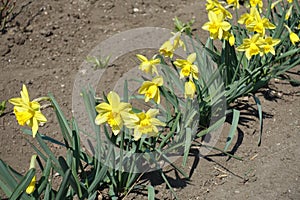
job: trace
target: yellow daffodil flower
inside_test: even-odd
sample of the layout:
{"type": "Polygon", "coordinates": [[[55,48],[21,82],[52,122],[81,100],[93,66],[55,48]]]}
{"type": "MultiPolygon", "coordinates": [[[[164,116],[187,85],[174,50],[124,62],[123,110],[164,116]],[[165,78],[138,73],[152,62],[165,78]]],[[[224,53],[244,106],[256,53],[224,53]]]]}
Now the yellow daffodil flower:
{"type": "MultiPolygon", "coordinates": [[[[30,183],[26,189],[26,193],[28,194],[32,194],[35,190],[36,179],[36,175],[34,175],[30,183]]],[[[37,155],[33,155],[31,158],[30,167],[29,169],[35,169],[35,163],[37,155]]]]}
{"type": "Polygon", "coordinates": [[[197,66],[193,64],[195,62],[196,58],[196,53],[191,53],[187,58],[187,60],[179,59],[175,59],[177,60],[173,64],[180,68],[181,68],[180,74],[180,78],[188,77],[190,76],[197,80],[198,80],[198,68],[197,66]]]}
{"type": "Polygon", "coordinates": [[[258,34],[256,34],[249,39],[245,39],[243,40],[243,44],[238,47],[237,48],[238,51],[244,51],[247,53],[245,53],[248,60],[253,56],[259,54],[263,55],[263,51],[261,51],[262,46],[264,43],[264,39],[258,34]]]}
{"type": "Polygon", "coordinates": [[[143,71],[144,72],[158,75],[158,73],[157,69],[155,65],[159,64],[160,63],[160,59],[152,59],[148,60],[145,56],[138,54],[137,53],[137,57],[141,62],[140,66],[139,64],[139,69],[143,71]]]}
{"type": "Polygon", "coordinates": [[[293,0],[287,0],[289,4],[290,3],[293,3],[293,0]]]}
{"type": "Polygon", "coordinates": [[[289,36],[290,40],[294,46],[297,42],[299,42],[300,41],[299,36],[295,33],[285,24],[283,25],[288,29],[289,33],[289,36]]]}
{"type": "Polygon", "coordinates": [[[250,13],[246,13],[242,14],[238,21],[238,23],[248,25],[254,21],[255,20],[255,16],[257,11],[256,7],[251,7],[250,9],[250,13]]]}
{"type": "Polygon", "coordinates": [[[211,11],[210,10],[208,14],[209,22],[206,22],[201,28],[210,32],[210,37],[213,39],[217,39],[215,38],[221,39],[223,38],[224,32],[228,31],[231,27],[230,23],[224,21],[223,14],[221,13],[217,14],[211,11]]]}
{"type": "Polygon", "coordinates": [[[254,15],[254,20],[251,21],[251,23],[247,24],[246,27],[249,31],[251,31],[259,33],[263,36],[265,35],[265,29],[275,29],[276,27],[275,25],[270,22],[269,21],[267,18],[261,18],[261,17],[257,9],[253,9],[254,15]]]}
{"type": "Polygon", "coordinates": [[[235,9],[236,8],[239,9],[240,3],[239,5],[239,0],[227,0],[227,2],[229,5],[233,5],[235,9]]]}
{"type": "Polygon", "coordinates": [[[225,18],[232,19],[232,14],[225,8],[216,0],[207,0],[206,7],[206,9],[208,12],[211,11],[218,15],[218,14],[222,13],[224,18],[225,20],[225,18]]]}
{"type": "Polygon", "coordinates": [[[131,114],[124,117],[124,123],[127,128],[134,129],[134,140],[138,140],[143,136],[141,135],[146,135],[152,137],[153,137],[157,136],[158,132],[159,132],[157,126],[163,126],[167,125],[159,120],[160,119],[155,118],[159,113],[159,109],[149,109],[146,113],[144,112],[139,113],[135,114],[131,114]]]}
{"type": "Polygon", "coordinates": [[[108,103],[104,102],[96,106],[96,110],[99,114],[97,115],[95,119],[95,123],[98,125],[102,124],[106,122],[110,125],[115,136],[116,135],[120,132],[120,131],[123,125],[123,123],[122,116],[128,114],[131,109],[131,105],[129,103],[121,102],[120,103],[120,98],[116,92],[111,91],[107,96],[108,103]]]}
{"type": "Polygon", "coordinates": [[[255,7],[258,6],[261,10],[263,7],[263,1],[261,0],[250,0],[250,5],[251,7],[255,7]]]}
{"type": "Polygon", "coordinates": [[[263,45],[262,46],[263,49],[265,54],[269,53],[269,52],[273,54],[274,55],[275,55],[275,51],[274,46],[278,45],[280,43],[280,39],[274,39],[271,37],[266,37],[264,41],[265,41],[265,44],[263,45]]]}
{"type": "Polygon", "coordinates": [[[163,78],[160,76],[154,77],[152,81],[145,81],[142,85],[138,92],[140,93],[138,94],[144,94],[145,96],[145,102],[147,102],[151,99],[155,99],[154,100],[158,105],[160,102],[160,97],[159,86],[162,86],[163,84],[163,78]]]}
{"type": "Polygon", "coordinates": [[[206,10],[209,11],[210,11],[217,7],[221,6],[221,5],[218,0],[206,0],[207,4],[206,2],[206,10]]]}
{"type": "Polygon", "coordinates": [[[180,39],[181,37],[181,32],[178,32],[174,34],[173,37],[172,37],[168,40],[160,47],[159,52],[166,57],[168,57],[172,58],[175,51],[178,47],[182,47],[184,50],[185,52],[186,48],[184,42],[180,39]]]}
{"type": "Polygon", "coordinates": [[[233,34],[230,34],[229,39],[230,40],[228,40],[230,45],[233,46],[235,43],[235,38],[233,34]]]}
{"type": "Polygon", "coordinates": [[[194,82],[190,80],[187,82],[185,82],[185,98],[188,98],[193,99],[195,95],[196,91],[196,87],[194,82]]]}
{"type": "Polygon", "coordinates": [[[300,41],[299,36],[295,33],[291,31],[289,35],[290,39],[290,40],[294,46],[297,42],[299,42],[300,41]]]}
{"type": "Polygon", "coordinates": [[[232,47],[235,43],[235,36],[231,33],[229,31],[225,31],[227,32],[224,32],[224,36],[223,36],[225,40],[227,40],[232,47]]]}
{"type": "Polygon", "coordinates": [[[34,138],[38,130],[39,124],[47,122],[47,120],[40,110],[40,105],[38,102],[34,101],[30,101],[29,94],[28,96],[28,91],[25,85],[23,85],[21,93],[21,98],[10,98],[9,102],[14,105],[14,113],[18,122],[22,127],[26,124],[30,127],[32,128],[32,134],[34,138]]]}

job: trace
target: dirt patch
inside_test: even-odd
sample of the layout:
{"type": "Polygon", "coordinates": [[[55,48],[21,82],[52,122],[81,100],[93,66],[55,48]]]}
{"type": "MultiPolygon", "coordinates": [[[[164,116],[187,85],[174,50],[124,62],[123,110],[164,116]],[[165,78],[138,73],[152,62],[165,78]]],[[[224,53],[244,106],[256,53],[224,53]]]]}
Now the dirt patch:
{"type": "MultiPolygon", "coordinates": [[[[197,33],[201,39],[206,40],[208,34],[200,29],[206,20],[205,3],[191,0],[154,1],[146,0],[117,0],[113,1],[81,0],[39,1],[25,0],[17,3],[12,20],[8,23],[7,32],[0,35],[0,63],[1,67],[0,82],[0,100],[4,100],[18,96],[23,82],[28,86],[31,98],[42,96],[49,92],[53,93],[65,113],[71,116],[71,97],[74,79],[80,65],[89,53],[98,43],[119,32],[134,28],[147,26],[173,28],[172,18],[176,16],[185,21],[195,18],[196,22],[197,33]]],[[[263,96],[268,93],[266,88],[257,94],[261,98],[264,114],[264,127],[262,145],[257,147],[259,127],[255,105],[250,99],[249,106],[245,107],[241,103],[242,116],[235,146],[231,147],[237,156],[243,157],[243,161],[232,159],[228,160],[217,152],[213,152],[208,156],[198,159],[197,149],[193,150],[194,154],[188,163],[187,170],[194,169],[190,181],[172,179],[172,183],[181,199],[300,199],[300,147],[299,132],[300,106],[299,87],[293,87],[288,83],[280,81],[269,85],[273,90],[284,92],[282,97],[269,100],[263,96]]],[[[0,118],[0,158],[12,165],[19,171],[23,173],[28,169],[30,160],[33,150],[25,139],[33,141],[30,137],[24,136],[14,118],[13,114],[9,113],[0,118]]],[[[59,129],[50,125],[55,123],[55,118],[49,109],[46,113],[49,123],[40,130],[51,137],[61,139],[59,129]]],[[[156,180],[157,199],[171,199],[171,195],[160,181],[156,180]]],[[[223,147],[229,127],[224,127],[223,135],[219,142],[219,147],[223,147]]],[[[141,194],[129,194],[128,199],[141,199],[146,197],[141,194]]],[[[53,149],[59,153],[60,147],[52,145],[53,149]]],[[[12,105],[8,105],[8,112],[12,109],[12,105]]],[[[119,74],[115,74],[114,78],[119,78],[119,74]]],[[[295,72],[299,74],[299,67],[295,72]]]]}

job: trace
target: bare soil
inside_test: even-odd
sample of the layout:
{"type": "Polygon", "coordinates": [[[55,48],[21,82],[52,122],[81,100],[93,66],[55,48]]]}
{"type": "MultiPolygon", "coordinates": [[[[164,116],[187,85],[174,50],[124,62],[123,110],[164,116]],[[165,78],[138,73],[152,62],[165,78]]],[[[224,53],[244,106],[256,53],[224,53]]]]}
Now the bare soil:
{"type": "MultiPolygon", "coordinates": [[[[26,84],[32,99],[52,92],[68,117],[71,117],[72,93],[74,79],[81,63],[86,59],[86,55],[100,42],[119,32],[145,26],[173,28],[172,18],[176,16],[185,21],[195,18],[195,27],[200,38],[205,41],[207,37],[207,33],[201,30],[201,26],[206,22],[205,1],[183,0],[136,0],[114,0],[110,1],[98,0],[55,0],[51,1],[43,0],[23,0],[17,2],[12,18],[7,25],[6,32],[0,34],[0,101],[19,96],[22,84],[26,84]]],[[[262,102],[264,114],[264,125],[262,143],[260,147],[257,146],[259,130],[256,107],[251,98],[241,99],[237,105],[242,113],[238,133],[231,148],[232,153],[243,158],[243,161],[231,159],[215,151],[203,158],[197,154],[197,149],[193,149],[186,171],[193,172],[190,181],[177,178],[170,171],[170,181],[175,188],[180,199],[261,199],[265,200],[286,199],[300,199],[300,141],[299,136],[300,120],[300,88],[291,86],[287,81],[272,81],[272,83],[257,94],[262,102]],[[281,97],[270,98],[270,90],[284,93],[281,97]]],[[[34,152],[27,140],[33,141],[33,139],[23,134],[12,113],[12,106],[8,105],[5,116],[0,117],[0,158],[16,168],[20,173],[25,173],[29,166],[30,158],[34,152]]],[[[51,110],[46,112],[49,123],[41,128],[42,132],[57,139],[61,139],[59,128],[48,125],[56,122],[51,110]]],[[[152,176],[151,181],[155,185],[157,199],[172,199],[171,195],[159,177],[152,176]]],[[[223,148],[230,125],[225,124],[222,136],[217,146],[223,148]]],[[[138,193],[131,193],[126,199],[148,199],[145,195],[138,193]]],[[[57,154],[61,153],[60,146],[50,145],[57,154]]],[[[121,75],[117,74],[109,79],[117,79],[121,75]]],[[[299,66],[294,72],[299,75],[299,66]]]]}

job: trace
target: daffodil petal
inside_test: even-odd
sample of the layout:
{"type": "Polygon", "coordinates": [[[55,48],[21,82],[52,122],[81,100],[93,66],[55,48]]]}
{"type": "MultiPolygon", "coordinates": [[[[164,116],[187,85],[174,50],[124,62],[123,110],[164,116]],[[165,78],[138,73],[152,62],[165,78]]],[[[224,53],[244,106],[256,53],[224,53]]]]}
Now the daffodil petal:
{"type": "Polygon", "coordinates": [[[47,120],[45,116],[39,111],[36,111],[34,115],[34,119],[35,118],[39,121],[37,122],[42,122],[43,123],[47,122],[47,120]]]}
{"type": "Polygon", "coordinates": [[[95,119],[95,124],[98,125],[105,123],[108,119],[108,117],[110,113],[108,112],[104,114],[98,114],[95,119]]]}
{"type": "Polygon", "coordinates": [[[32,118],[32,134],[34,139],[36,135],[38,130],[38,122],[36,118],[32,118]]]}
{"type": "Polygon", "coordinates": [[[30,99],[29,98],[28,91],[26,85],[23,84],[22,91],[21,92],[21,96],[22,100],[26,103],[29,103],[30,99]]]}
{"type": "Polygon", "coordinates": [[[142,62],[145,62],[149,60],[144,56],[140,54],[138,54],[136,55],[138,59],[142,62]]]}
{"type": "Polygon", "coordinates": [[[120,102],[120,98],[118,94],[115,92],[111,91],[108,95],[107,98],[112,109],[113,110],[116,108],[118,108],[120,102]]]}

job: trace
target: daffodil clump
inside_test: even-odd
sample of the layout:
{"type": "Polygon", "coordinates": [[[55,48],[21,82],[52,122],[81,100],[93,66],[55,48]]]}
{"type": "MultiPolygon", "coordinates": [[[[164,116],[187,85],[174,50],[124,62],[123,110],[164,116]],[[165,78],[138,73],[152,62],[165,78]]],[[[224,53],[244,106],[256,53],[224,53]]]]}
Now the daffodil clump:
{"type": "MultiPolygon", "coordinates": [[[[246,58],[249,60],[256,55],[263,56],[270,53],[275,56],[276,54],[275,48],[282,42],[281,35],[274,29],[280,28],[281,34],[284,31],[281,22],[277,21],[272,18],[272,23],[270,20],[270,13],[279,7],[282,12],[282,8],[287,8],[284,17],[284,25],[288,31],[290,40],[292,45],[296,45],[299,40],[299,36],[286,24],[290,18],[291,14],[294,13],[299,12],[299,4],[300,3],[288,0],[279,0],[269,5],[265,6],[262,0],[250,0],[246,2],[249,6],[249,11],[238,16],[237,14],[237,21],[239,25],[234,26],[234,21],[228,21],[232,19],[232,15],[229,8],[239,9],[240,7],[239,1],[231,0],[224,1],[212,0],[207,0],[206,7],[209,21],[202,26],[203,29],[209,31],[211,39],[227,40],[231,46],[236,45],[236,51],[245,52],[246,58]],[[237,36],[240,38],[236,41],[237,36]],[[245,28],[241,29],[243,25],[245,28]]],[[[293,21],[292,24],[295,29],[299,32],[297,27],[293,21]]],[[[293,17],[300,17],[296,13],[293,17]]],[[[299,19],[295,22],[299,25],[299,19]]]]}
{"type": "MultiPolygon", "coordinates": [[[[262,126],[262,113],[260,101],[254,94],[257,90],[267,84],[272,78],[280,76],[290,69],[300,64],[300,7],[298,1],[288,0],[266,1],[258,0],[251,0],[245,1],[247,9],[246,13],[241,13],[242,1],[234,0],[206,0],[206,8],[208,16],[208,21],[202,25],[202,29],[209,32],[209,37],[206,44],[195,40],[191,22],[185,24],[175,18],[175,31],[167,41],[163,42],[155,55],[150,57],[140,54],[136,55],[139,70],[145,73],[138,82],[140,87],[132,95],[128,95],[127,81],[124,85],[124,97],[119,96],[115,91],[111,91],[99,102],[94,91],[88,91],[83,90],[82,94],[89,118],[97,135],[95,136],[97,157],[92,157],[81,148],[80,139],[80,129],[75,119],[68,121],[52,95],[31,100],[26,85],[22,86],[20,97],[10,99],[17,122],[22,126],[27,126],[31,129],[23,131],[31,135],[37,140],[43,152],[32,144],[38,155],[34,155],[31,160],[30,168],[23,178],[0,159],[0,178],[7,177],[2,182],[8,185],[1,188],[13,199],[27,199],[45,197],[49,199],[71,199],[75,196],[80,199],[96,199],[99,188],[108,186],[111,197],[124,197],[138,181],[141,174],[136,173],[135,169],[142,166],[149,161],[150,165],[159,166],[158,160],[162,158],[165,163],[172,163],[166,155],[173,154],[183,155],[183,166],[188,159],[190,146],[202,143],[194,140],[205,135],[211,130],[216,130],[225,119],[227,113],[233,113],[233,124],[230,130],[228,140],[222,153],[235,157],[227,153],[228,148],[231,143],[239,118],[239,110],[224,108],[242,96],[251,94],[257,103],[260,120],[262,126]],[[42,112],[45,107],[39,104],[43,100],[49,100],[57,117],[63,137],[64,144],[40,133],[39,127],[48,121],[42,112]],[[57,159],[44,140],[49,141],[66,148],[66,159],[62,155],[57,159]],[[63,179],[58,190],[52,188],[52,181],[56,171],[63,179]],[[106,148],[100,136],[103,136],[120,149],[116,151],[110,146],[106,148]],[[36,160],[42,170],[41,178],[37,179],[35,166],[36,160]],[[176,51],[180,48],[185,51],[187,55],[179,57],[176,51]],[[144,107],[140,108],[133,104],[135,100],[143,102],[144,107]],[[144,160],[137,166],[136,161],[140,158],[140,153],[144,153],[144,160]],[[215,39],[222,43],[221,48],[214,46],[215,39]],[[102,149],[106,150],[102,161],[100,154],[102,149]],[[118,161],[122,167],[118,169],[113,168],[118,161]],[[130,154],[139,154],[136,158],[130,154]],[[126,165],[128,172],[123,170],[126,165]],[[150,156],[151,151],[156,153],[150,156]],[[91,170],[88,174],[85,169],[91,170]],[[189,38],[192,45],[187,42],[189,38]]],[[[157,168],[164,179],[176,198],[175,194],[162,170],[157,168]]],[[[171,165],[186,178],[189,178],[180,168],[173,164],[171,165]]],[[[148,187],[149,191],[155,189],[148,187]]]]}
{"type": "MultiPolygon", "coordinates": [[[[165,77],[160,68],[162,58],[169,58],[179,72],[179,79],[184,80],[179,84],[184,84],[184,94],[182,94],[185,99],[194,99],[197,91],[194,81],[198,81],[198,68],[195,63],[196,59],[196,52],[188,55],[187,59],[173,59],[175,50],[181,47],[186,50],[184,43],[181,39],[181,31],[172,34],[174,35],[162,45],[158,52],[160,56],[156,55],[149,59],[145,55],[137,54],[136,56],[139,61],[139,69],[150,76],[152,76],[152,80],[144,80],[138,91],[138,95],[143,95],[145,103],[149,103],[149,101],[153,101],[154,104],[159,105],[161,104],[162,94],[163,89],[167,91],[170,89],[164,83],[164,79],[165,77]]],[[[133,106],[129,103],[120,101],[119,95],[116,92],[112,91],[107,95],[107,102],[103,102],[96,106],[96,110],[98,114],[95,120],[96,125],[100,125],[106,123],[109,125],[114,135],[117,135],[125,128],[133,130],[133,137],[136,142],[143,136],[150,137],[156,137],[159,133],[159,127],[165,127],[166,123],[161,121],[155,117],[159,114],[159,109],[152,108],[147,111],[137,112],[133,112],[133,106]]],[[[163,93],[163,97],[168,103],[168,97],[167,99],[163,93]]],[[[164,66],[171,69],[168,65],[164,66]]]]}

